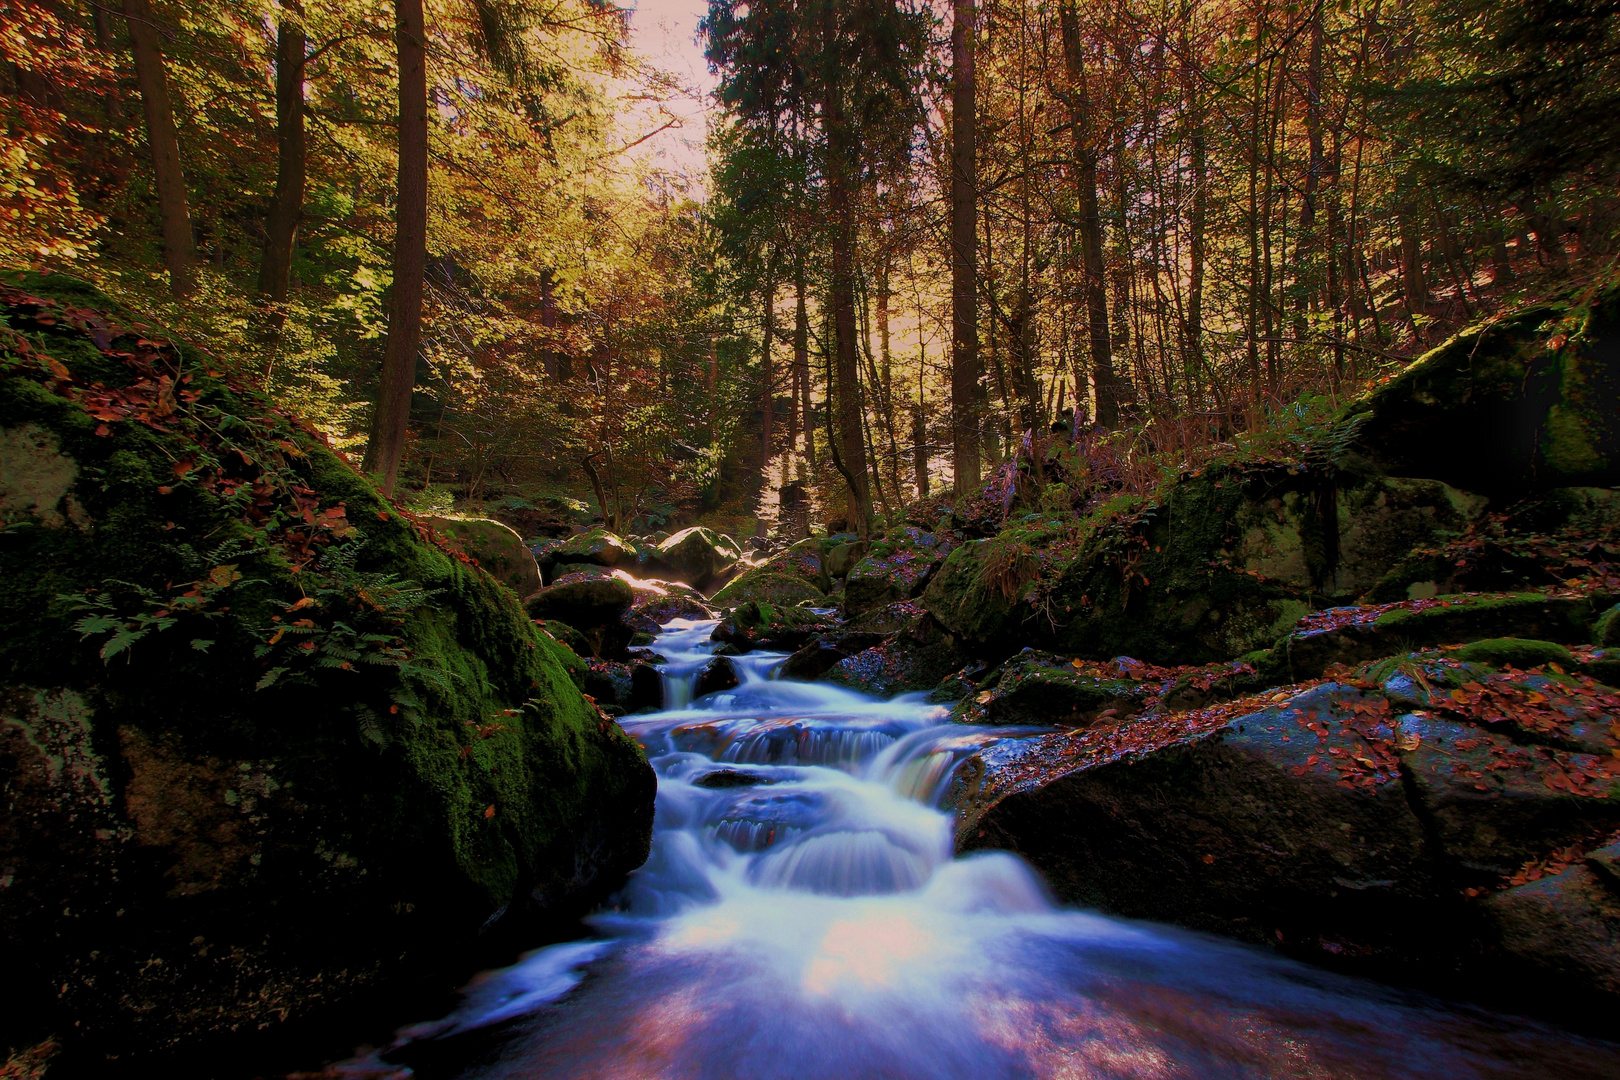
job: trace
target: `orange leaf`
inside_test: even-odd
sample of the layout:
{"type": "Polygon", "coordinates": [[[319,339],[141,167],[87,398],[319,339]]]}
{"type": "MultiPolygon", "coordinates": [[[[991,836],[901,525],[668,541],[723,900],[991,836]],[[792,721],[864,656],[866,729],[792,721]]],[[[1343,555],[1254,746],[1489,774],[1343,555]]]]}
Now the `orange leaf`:
{"type": "Polygon", "coordinates": [[[483,816],[487,819],[494,817],[496,813],[496,808],[494,804],[490,804],[485,810],[483,816]]]}

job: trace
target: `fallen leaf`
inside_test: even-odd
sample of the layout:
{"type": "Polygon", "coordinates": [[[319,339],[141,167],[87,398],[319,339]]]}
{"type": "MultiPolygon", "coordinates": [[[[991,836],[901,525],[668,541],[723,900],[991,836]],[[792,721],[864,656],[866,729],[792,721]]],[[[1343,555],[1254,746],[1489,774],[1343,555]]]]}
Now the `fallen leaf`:
{"type": "Polygon", "coordinates": [[[496,813],[496,808],[494,804],[490,804],[485,810],[483,815],[485,819],[493,818],[496,813]]]}

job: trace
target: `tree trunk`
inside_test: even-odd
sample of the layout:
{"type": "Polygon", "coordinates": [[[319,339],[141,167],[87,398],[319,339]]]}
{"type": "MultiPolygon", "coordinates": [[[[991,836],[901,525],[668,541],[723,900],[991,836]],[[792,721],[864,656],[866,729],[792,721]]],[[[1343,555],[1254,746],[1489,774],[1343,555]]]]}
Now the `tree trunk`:
{"type": "Polygon", "coordinates": [[[980,478],[979,422],[980,368],[977,331],[976,146],[975,28],[976,12],[974,0],[953,0],[952,61],[953,95],[951,162],[951,238],[952,316],[951,397],[953,484],[959,497],[976,489],[980,478]]]}
{"type": "Polygon", "coordinates": [[[423,0],[395,0],[398,65],[398,197],[389,329],[370,441],[365,458],[365,470],[381,476],[384,493],[393,494],[404,446],[420,342],[426,256],[428,145],[428,113],[423,0]]]}
{"type": "Polygon", "coordinates": [[[175,123],[158,32],[148,0],[124,0],[124,12],[129,25],[137,82],[143,103],[154,175],[154,188],[160,216],[165,265],[169,274],[171,292],[177,297],[187,296],[194,287],[193,269],[196,258],[175,123]]]}
{"type": "Polygon", "coordinates": [[[278,305],[287,299],[294,246],[302,212],[306,174],[304,68],[307,41],[302,19],[303,14],[301,0],[282,0],[283,13],[278,25],[276,57],[276,89],[278,170],[273,198],[265,224],[266,238],[259,271],[258,290],[278,305]]]}
{"type": "MultiPolygon", "coordinates": [[[[1189,387],[1189,404],[1193,404],[1191,388],[1195,385],[1204,364],[1203,317],[1203,300],[1206,259],[1206,231],[1208,216],[1208,189],[1207,146],[1202,94],[1197,71],[1190,71],[1187,81],[1191,180],[1193,186],[1189,225],[1189,269],[1187,315],[1189,355],[1184,362],[1184,375],[1189,387]]],[[[1184,37],[1185,62],[1191,68],[1193,61],[1184,37]]]]}
{"type": "Polygon", "coordinates": [[[1097,157],[1090,128],[1090,104],[1087,92],[1077,14],[1071,0],[1060,8],[1061,33],[1071,106],[1076,165],[1075,171],[1079,206],[1084,288],[1086,299],[1097,422],[1109,430],[1118,426],[1118,389],[1112,362],[1099,201],[1097,191],[1097,157]]]}
{"type": "Polygon", "coordinates": [[[763,408],[761,430],[761,469],[768,468],[772,455],[772,426],[774,410],[774,373],[772,357],[772,348],[775,331],[775,284],[768,271],[764,288],[764,302],[761,365],[762,395],[763,408]]]}
{"type": "Polygon", "coordinates": [[[926,500],[929,495],[928,453],[925,408],[923,401],[912,404],[912,431],[915,480],[919,501],[926,500]]]}
{"type": "Polygon", "coordinates": [[[815,436],[812,397],[812,381],[809,360],[808,338],[809,332],[804,264],[801,254],[796,264],[795,287],[794,361],[803,397],[800,404],[805,442],[805,454],[808,464],[813,467],[816,461],[814,444],[815,436]]]}

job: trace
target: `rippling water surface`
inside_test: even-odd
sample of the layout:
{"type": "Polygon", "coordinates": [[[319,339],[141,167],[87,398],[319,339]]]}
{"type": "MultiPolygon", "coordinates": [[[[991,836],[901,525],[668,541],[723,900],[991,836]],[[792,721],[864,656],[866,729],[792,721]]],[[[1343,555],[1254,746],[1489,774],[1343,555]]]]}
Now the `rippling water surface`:
{"type": "Polygon", "coordinates": [[[1304,1078],[1620,1077],[1620,1049],[1474,1010],[1452,1008],[1294,963],[1265,952],[1156,925],[1127,922],[1056,906],[1031,868],[1007,853],[953,859],[950,817],[935,807],[954,762],[977,746],[1021,733],[953,726],[918,694],[883,702],[830,686],[772,680],[780,655],[736,657],[742,685],[692,702],[691,679],[709,657],[711,623],[675,621],[660,639],[670,710],[623,721],[644,744],[660,778],[652,859],[631,879],[614,912],[593,918],[596,938],[543,949],[474,982],[456,1015],[406,1031],[388,1058],[431,1076],[569,1078],[1119,1078],[1299,1077],[1304,1078]]]}

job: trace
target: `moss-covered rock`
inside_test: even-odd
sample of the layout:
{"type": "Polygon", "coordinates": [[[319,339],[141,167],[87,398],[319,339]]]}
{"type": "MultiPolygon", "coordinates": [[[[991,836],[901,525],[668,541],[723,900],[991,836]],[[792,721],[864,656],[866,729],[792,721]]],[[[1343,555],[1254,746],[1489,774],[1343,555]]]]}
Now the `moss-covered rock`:
{"type": "Polygon", "coordinates": [[[1524,669],[1551,664],[1572,665],[1573,657],[1568,649],[1556,643],[1524,638],[1494,638],[1469,643],[1454,654],[1461,660],[1499,667],[1508,666],[1524,669]]]}
{"type": "Polygon", "coordinates": [[[654,565],[670,578],[704,589],[742,558],[740,547],[732,540],[706,527],[695,526],[679,531],[660,542],[656,550],[654,565]]]}
{"type": "Polygon", "coordinates": [[[423,522],[450,551],[466,555],[522,599],[541,589],[541,576],[536,559],[517,532],[503,523],[486,518],[430,516],[422,518],[423,522]]]}
{"type": "Polygon", "coordinates": [[[433,545],[309,429],[221,373],[218,360],[164,338],[79,281],[7,274],[0,278],[0,475],[6,476],[0,550],[0,843],[7,874],[0,915],[9,1005],[0,1018],[0,1045],[58,1038],[85,1068],[113,1053],[125,1064],[162,1054],[219,1056],[223,1042],[285,1046],[289,1025],[315,1022],[357,999],[453,978],[491,916],[561,918],[609,888],[647,855],[655,781],[637,744],[584,701],[570,676],[566,650],[534,628],[511,593],[490,576],[433,545]]]}
{"type": "Polygon", "coordinates": [[[524,605],[531,618],[542,621],[559,620],[573,628],[583,636],[592,655],[609,659],[620,659],[634,631],[622,618],[634,606],[635,594],[630,584],[621,577],[570,575],[528,598],[524,605]]]}
{"type": "Polygon", "coordinates": [[[1357,451],[1388,473],[1439,479],[1463,489],[1503,496],[1568,485],[1615,486],[1620,480],[1620,288],[1611,286],[1586,296],[1530,307],[1463,332],[1423,356],[1347,409],[1357,451]]]}
{"type": "Polygon", "coordinates": [[[1123,677],[1109,678],[1080,670],[1066,658],[1028,648],[1004,663],[998,671],[981,683],[979,691],[963,700],[951,714],[957,722],[999,724],[1029,724],[1083,727],[1095,722],[1118,721],[1140,710],[1159,687],[1123,677]]]}
{"type": "Polygon", "coordinates": [[[791,652],[801,647],[813,636],[835,630],[839,624],[836,618],[805,605],[782,606],[758,601],[748,601],[729,610],[712,632],[712,639],[734,646],[741,654],[757,649],[791,652]]]}
{"type": "Polygon", "coordinates": [[[764,565],[744,572],[732,580],[713,595],[710,602],[717,608],[724,609],[751,602],[761,602],[769,604],[791,606],[804,602],[815,603],[824,599],[824,594],[799,576],[782,573],[764,565]]]}
{"type": "Polygon", "coordinates": [[[1592,643],[1601,647],[1608,648],[1620,647],[1620,604],[1616,604],[1605,611],[1595,622],[1592,629],[1592,643]]]}
{"type": "Polygon", "coordinates": [[[1576,644],[1584,641],[1593,608],[1590,599],[1529,593],[1497,595],[1462,594],[1431,600],[1329,610],[1312,614],[1288,633],[1272,651],[1270,670],[1283,680],[1316,676],[1333,664],[1352,665],[1418,648],[1502,638],[1528,638],[1543,642],[1576,644]]]}
{"type": "Polygon", "coordinates": [[[892,529],[884,538],[871,541],[862,558],[847,569],[842,607],[846,617],[853,618],[920,595],[954,545],[948,536],[911,527],[892,529]]]}
{"type": "Polygon", "coordinates": [[[797,542],[768,559],[760,568],[798,578],[824,595],[831,587],[832,579],[825,564],[822,542],[817,538],[809,538],[797,542]]]}
{"type": "Polygon", "coordinates": [[[629,565],[638,561],[635,549],[621,537],[602,526],[595,526],[576,535],[539,545],[533,550],[548,584],[563,572],[555,568],[567,564],[586,564],[611,568],[622,564],[629,565]]]}

